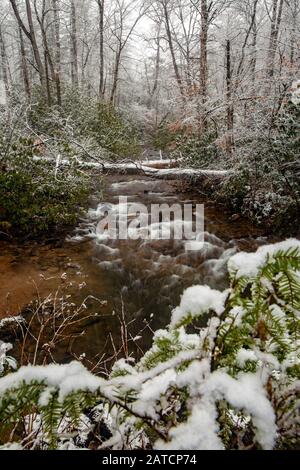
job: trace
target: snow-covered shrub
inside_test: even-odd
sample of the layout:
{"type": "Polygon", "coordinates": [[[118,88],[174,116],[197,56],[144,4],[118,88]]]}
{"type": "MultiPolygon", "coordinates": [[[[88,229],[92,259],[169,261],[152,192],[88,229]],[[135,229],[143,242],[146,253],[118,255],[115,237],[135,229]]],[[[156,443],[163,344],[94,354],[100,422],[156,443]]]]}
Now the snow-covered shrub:
{"type": "Polygon", "coordinates": [[[88,201],[90,184],[88,176],[79,171],[75,165],[69,168],[61,166],[57,170],[51,161],[35,161],[30,154],[33,148],[32,141],[26,140],[16,146],[14,150],[14,158],[6,161],[5,169],[0,174],[0,230],[12,236],[21,235],[33,236],[45,234],[48,230],[52,230],[53,234],[57,231],[76,222],[80,209],[80,205],[84,205],[88,201]]]}
{"type": "Polygon", "coordinates": [[[43,235],[49,230],[56,231],[74,223],[77,219],[80,206],[86,203],[90,194],[91,181],[88,175],[83,173],[80,169],[75,158],[70,160],[70,165],[64,166],[61,162],[66,156],[75,155],[75,150],[70,151],[70,141],[61,135],[57,142],[58,136],[39,136],[37,129],[31,129],[26,124],[28,117],[25,110],[22,106],[0,114],[0,233],[10,237],[22,235],[30,236],[43,235]]]}
{"type": "MultiPolygon", "coordinates": [[[[72,154],[72,149],[77,153],[82,153],[82,148],[85,145],[76,146],[74,142],[83,143],[87,138],[93,143],[95,150],[95,154],[99,157],[102,153],[106,158],[113,157],[119,158],[132,157],[139,151],[138,133],[136,127],[133,122],[126,113],[115,108],[108,103],[100,102],[96,98],[76,89],[66,87],[64,91],[63,108],[55,106],[49,107],[43,100],[39,93],[36,98],[36,103],[30,107],[29,114],[29,119],[34,129],[41,134],[54,136],[61,140],[65,146],[65,150],[72,154]]],[[[82,157],[88,160],[88,155],[83,153],[82,157]]]]}
{"type": "Polygon", "coordinates": [[[298,82],[295,82],[289,95],[287,94],[281,107],[269,123],[267,110],[261,112],[262,116],[257,121],[257,129],[249,128],[246,133],[239,135],[236,139],[235,155],[236,159],[235,170],[227,179],[217,195],[220,200],[227,203],[233,211],[238,211],[260,224],[267,225],[277,228],[284,229],[287,233],[296,232],[297,226],[294,219],[299,220],[300,206],[300,177],[299,156],[300,144],[299,140],[300,130],[300,105],[297,97],[299,93],[298,82]]]}
{"type": "Polygon", "coordinates": [[[215,133],[207,133],[200,136],[196,134],[188,135],[179,135],[176,139],[175,144],[175,148],[171,154],[173,158],[182,158],[185,165],[199,168],[212,167],[216,167],[219,154],[220,153],[215,143],[216,137],[215,133]]]}
{"type": "Polygon", "coordinates": [[[129,449],[151,447],[158,449],[258,449],[291,448],[299,446],[300,350],[300,240],[288,240],[284,242],[259,248],[256,253],[238,253],[229,260],[230,288],[223,292],[214,291],[206,286],[193,286],[184,293],[180,305],[173,311],[169,328],[156,332],[151,348],[138,363],[123,359],[114,364],[109,380],[95,376],[76,361],[66,365],[33,366],[21,367],[16,373],[9,373],[0,379],[0,415],[2,444],[8,444],[4,436],[11,435],[14,442],[23,442],[26,448],[71,448],[88,445],[92,442],[85,436],[96,435],[96,448],[129,449]],[[209,313],[207,325],[201,328],[197,326],[197,319],[209,313]],[[105,425],[106,433],[101,432],[101,426],[105,425]],[[28,429],[27,422],[35,422],[28,429]]]}

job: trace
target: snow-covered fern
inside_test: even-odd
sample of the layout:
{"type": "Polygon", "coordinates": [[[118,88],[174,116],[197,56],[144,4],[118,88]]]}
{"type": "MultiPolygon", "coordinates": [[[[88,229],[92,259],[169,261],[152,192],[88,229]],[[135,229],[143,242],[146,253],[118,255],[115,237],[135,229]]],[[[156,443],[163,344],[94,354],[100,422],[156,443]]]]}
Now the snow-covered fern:
{"type": "Polygon", "coordinates": [[[169,327],[155,333],[152,347],[137,364],[123,359],[114,364],[109,380],[94,376],[77,361],[66,365],[28,366],[4,375],[0,380],[0,403],[1,441],[4,446],[13,441],[26,448],[71,448],[89,446],[100,448],[129,449],[151,447],[158,449],[258,449],[291,448],[299,446],[300,354],[300,241],[288,240],[281,243],[262,247],[255,253],[239,253],[232,257],[228,264],[231,286],[224,292],[215,291],[206,286],[192,286],[184,292],[179,306],[173,311],[169,327]],[[199,328],[198,319],[204,315],[209,318],[206,327],[199,328]]]}

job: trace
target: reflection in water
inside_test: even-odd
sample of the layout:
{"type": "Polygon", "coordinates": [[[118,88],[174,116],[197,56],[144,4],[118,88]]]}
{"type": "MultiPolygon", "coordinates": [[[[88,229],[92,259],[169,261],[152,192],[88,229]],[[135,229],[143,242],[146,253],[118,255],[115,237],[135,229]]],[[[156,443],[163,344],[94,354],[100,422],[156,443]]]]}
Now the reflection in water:
{"type": "MultiPolygon", "coordinates": [[[[77,339],[72,348],[78,355],[84,352],[92,358],[108,346],[107,339],[112,332],[118,344],[120,327],[114,312],[120,312],[121,304],[125,305],[127,319],[136,319],[132,327],[132,335],[136,334],[144,325],[144,319],[151,320],[151,326],[154,330],[168,324],[171,310],[178,304],[181,294],[186,287],[196,284],[207,284],[214,288],[223,289],[228,284],[226,268],[227,259],[239,249],[254,250],[268,239],[259,238],[261,234],[242,219],[230,224],[228,215],[210,203],[205,205],[205,220],[204,247],[199,251],[186,251],[185,241],[171,240],[134,240],[124,241],[98,239],[96,232],[99,212],[98,201],[93,206],[72,235],[58,247],[37,245],[32,243],[21,247],[2,242],[0,257],[0,317],[16,314],[37,295],[43,298],[58,289],[66,291],[72,296],[72,301],[78,304],[85,300],[87,312],[100,313],[96,318],[85,323],[86,335],[77,339]]],[[[153,203],[202,203],[199,196],[179,193],[175,183],[148,179],[135,179],[125,176],[120,182],[120,177],[108,177],[106,190],[103,197],[105,203],[116,204],[120,195],[127,196],[128,200],[149,205],[153,203]]],[[[69,360],[69,345],[62,344],[55,357],[58,360],[69,360]]],[[[141,340],[141,349],[147,348],[151,340],[148,328],[141,340]]]]}

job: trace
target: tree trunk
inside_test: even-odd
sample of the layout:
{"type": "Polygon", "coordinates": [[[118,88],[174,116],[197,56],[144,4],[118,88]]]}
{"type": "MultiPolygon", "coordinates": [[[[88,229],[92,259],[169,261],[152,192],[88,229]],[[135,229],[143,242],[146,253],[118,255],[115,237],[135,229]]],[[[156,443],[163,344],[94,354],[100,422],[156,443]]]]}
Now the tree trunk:
{"type": "Polygon", "coordinates": [[[40,77],[40,80],[43,87],[45,86],[45,71],[43,66],[41,57],[39,51],[35,33],[30,2],[30,0],[26,0],[26,6],[27,16],[31,41],[34,55],[38,69],[40,77]]]}
{"type": "Polygon", "coordinates": [[[25,92],[29,100],[30,100],[31,96],[31,92],[29,74],[27,64],[27,58],[22,29],[19,27],[20,48],[21,62],[21,66],[22,74],[24,85],[25,92]]]}
{"type": "Polygon", "coordinates": [[[32,48],[39,75],[40,81],[42,87],[42,91],[44,94],[46,87],[46,82],[45,71],[39,50],[36,38],[33,22],[30,0],[25,0],[26,4],[26,11],[29,30],[25,25],[20,16],[20,14],[15,0],[10,0],[15,16],[18,22],[19,26],[28,38],[30,41],[32,48]]]}
{"type": "Polygon", "coordinates": [[[206,101],[207,93],[208,70],[207,57],[207,52],[208,30],[208,15],[207,0],[201,0],[201,22],[200,45],[200,93],[204,102],[206,101]]]}
{"type": "Polygon", "coordinates": [[[291,66],[296,68],[299,56],[299,54],[297,54],[299,41],[297,42],[298,37],[297,32],[299,21],[300,7],[299,0],[292,0],[286,3],[289,7],[289,15],[291,27],[290,34],[290,58],[291,66]]]}
{"type": "Polygon", "coordinates": [[[167,1],[165,0],[163,2],[164,17],[165,19],[166,30],[169,47],[172,59],[173,66],[176,79],[182,97],[184,98],[185,95],[184,90],[182,79],[180,74],[178,65],[176,59],[175,53],[172,36],[170,24],[169,12],[167,6],[167,1]]]}
{"type": "MultiPolygon", "coordinates": [[[[256,43],[257,39],[256,26],[256,22],[257,10],[258,0],[254,0],[253,11],[251,15],[249,27],[246,33],[246,34],[241,50],[241,56],[236,75],[238,79],[240,75],[241,75],[244,69],[245,55],[246,48],[248,44],[248,41],[252,31],[254,31],[254,37],[252,45],[252,48],[254,45],[254,52],[255,62],[254,67],[256,67],[256,43]]],[[[252,69],[253,65],[254,64],[250,64],[250,68],[252,69]]],[[[252,56],[251,60],[254,59],[252,55],[253,51],[252,50],[251,55],[252,56]]]]}
{"type": "Polygon", "coordinates": [[[232,154],[233,146],[233,137],[234,117],[234,113],[232,91],[232,81],[231,58],[231,44],[230,40],[226,40],[226,87],[227,109],[227,129],[228,133],[227,140],[227,151],[232,154]]]}
{"type": "Polygon", "coordinates": [[[47,97],[48,105],[51,106],[52,104],[52,100],[50,83],[49,74],[48,62],[48,58],[46,50],[44,52],[45,74],[46,74],[46,85],[47,97]]]}
{"type": "Polygon", "coordinates": [[[59,0],[52,0],[53,4],[54,25],[55,35],[55,72],[54,70],[56,89],[57,103],[60,107],[62,105],[61,90],[61,53],[60,30],[60,11],[59,0]]]}
{"type": "Polygon", "coordinates": [[[43,43],[44,51],[44,58],[46,81],[46,88],[47,92],[48,104],[51,105],[52,103],[51,89],[50,76],[51,72],[51,79],[55,84],[56,80],[55,68],[50,51],[50,48],[48,43],[47,32],[49,29],[49,23],[47,20],[47,15],[48,11],[46,8],[46,2],[47,1],[43,0],[42,5],[42,13],[40,17],[37,7],[36,1],[34,2],[36,17],[41,31],[43,43]],[[48,72],[50,68],[50,73],[48,72]]]}
{"type": "Polygon", "coordinates": [[[269,44],[268,61],[268,68],[267,72],[269,77],[272,78],[274,75],[274,71],[275,59],[277,50],[279,33],[282,19],[283,8],[284,0],[273,0],[272,12],[271,23],[271,28],[269,44]]]}
{"type": "Polygon", "coordinates": [[[256,15],[253,22],[253,29],[252,27],[253,34],[253,38],[251,46],[251,55],[250,66],[252,82],[255,83],[256,77],[257,54],[257,24],[256,15]]]}
{"type": "MultiPolygon", "coordinates": [[[[201,20],[200,43],[200,92],[201,102],[204,109],[207,99],[208,70],[208,64],[207,59],[208,55],[207,51],[208,33],[208,11],[207,0],[201,0],[201,20]]],[[[205,109],[201,110],[200,123],[200,132],[205,132],[207,129],[207,120],[204,114],[205,109]]]]}
{"type": "Polygon", "coordinates": [[[99,43],[100,63],[100,67],[99,88],[99,95],[100,99],[104,100],[105,90],[104,69],[104,6],[105,0],[99,0],[97,1],[99,8],[99,43]]]}
{"type": "Polygon", "coordinates": [[[71,0],[71,73],[72,85],[77,88],[78,88],[79,84],[78,61],[78,54],[77,31],[77,26],[76,11],[75,0],[71,0]]]}
{"type": "Polygon", "coordinates": [[[161,29],[161,25],[160,23],[158,28],[157,35],[157,48],[156,53],[155,70],[154,83],[151,92],[150,91],[151,101],[152,101],[158,87],[159,76],[160,72],[160,66],[161,46],[160,41],[161,29]]]}
{"type": "Polygon", "coordinates": [[[6,93],[7,96],[9,96],[9,81],[8,66],[6,50],[4,39],[4,37],[1,26],[0,24],[0,47],[1,61],[2,75],[6,93]]]}
{"type": "Polygon", "coordinates": [[[121,44],[120,44],[116,53],[115,63],[113,75],[113,83],[110,98],[110,103],[113,104],[114,104],[117,88],[119,77],[119,71],[121,58],[122,48],[121,44]]]}

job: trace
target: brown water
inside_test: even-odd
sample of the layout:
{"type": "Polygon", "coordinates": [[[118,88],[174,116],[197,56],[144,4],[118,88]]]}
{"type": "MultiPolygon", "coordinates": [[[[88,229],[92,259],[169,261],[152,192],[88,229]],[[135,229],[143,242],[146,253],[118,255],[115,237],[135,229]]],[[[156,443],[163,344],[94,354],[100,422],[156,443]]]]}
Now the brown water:
{"type": "MultiPolygon", "coordinates": [[[[178,303],[184,288],[194,284],[207,284],[214,288],[223,289],[228,285],[226,266],[227,259],[239,249],[253,251],[260,245],[268,241],[261,232],[243,219],[230,223],[230,216],[224,211],[197,195],[180,192],[177,183],[130,176],[106,177],[103,201],[117,204],[119,195],[128,196],[129,200],[145,204],[182,202],[205,203],[205,248],[195,252],[187,252],[183,241],[100,241],[96,235],[97,218],[91,211],[70,236],[58,246],[42,245],[32,242],[22,246],[1,242],[0,247],[0,318],[18,314],[29,302],[38,297],[43,298],[57,290],[70,294],[73,302],[79,304],[85,300],[87,311],[100,314],[84,325],[86,334],[73,342],[72,351],[78,354],[85,352],[89,358],[93,358],[101,351],[109,348],[107,340],[112,332],[117,344],[120,338],[120,326],[117,316],[125,305],[126,321],[135,320],[130,328],[134,336],[150,320],[152,330],[165,326],[169,322],[171,311],[178,303]]],[[[56,355],[56,360],[68,360],[70,356],[70,345],[62,343],[56,355]]],[[[148,327],[144,332],[140,341],[140,349],[146,349],[151,341],[151,333],[148,327]]],[[[91,204],[92,209],[96,209],[100,201],[94,199],[91,204]]]]}

